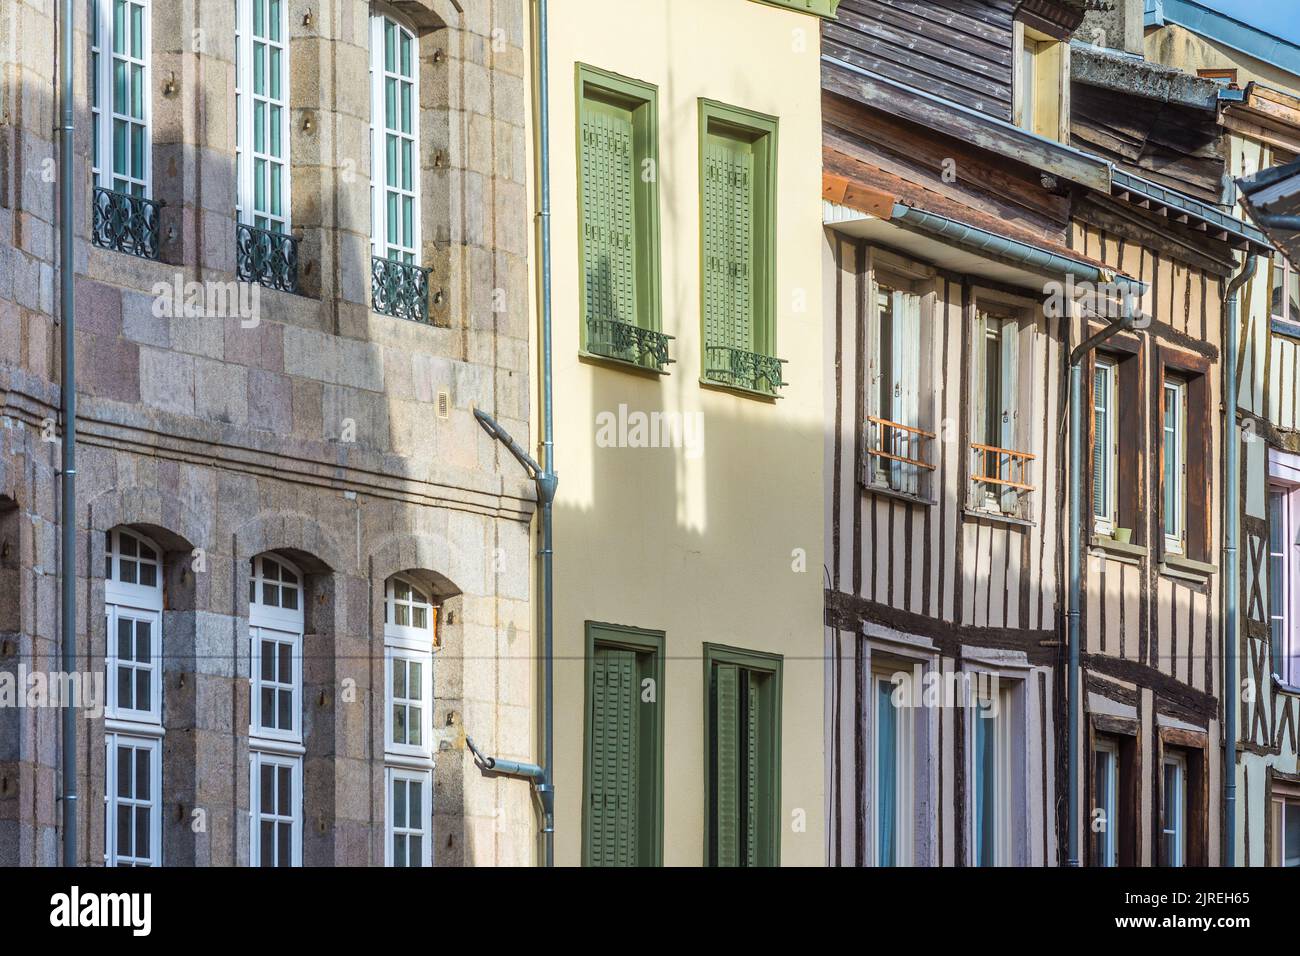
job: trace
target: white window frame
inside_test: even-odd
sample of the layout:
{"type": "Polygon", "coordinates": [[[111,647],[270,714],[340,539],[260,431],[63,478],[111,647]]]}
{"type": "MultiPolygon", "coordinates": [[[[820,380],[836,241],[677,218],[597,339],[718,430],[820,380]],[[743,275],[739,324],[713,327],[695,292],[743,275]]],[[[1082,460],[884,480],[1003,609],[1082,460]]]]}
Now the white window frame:
{"type": "MultiPolygon", "coordinates": [[[[145,737],[110,732],[105,734],[105,782],[104,797],[105,819],[105,865],[110,867],[125,866],[143,866],[156,867],[162,865],[162,829],[161,825],[162,791],[162,738],[157,736],[145,737]],[[127,857],[119,852],[117,844],[117,813],[122,804],[136,809],[147,808],[149,812],[149,855],[145,857],[127,857]],[[151,790],[149,798],[141,801],[138,796],[122,797],[118,793],[118,748],[149,752],[150,765],[149,784],[151,790]]],[[[132,829],[136,827],[136,815],[132,813],[132,829]]]]}
{"type": "Polygon", "coordinates": [[[163,605],[163,551],[154,541],[132,530],[118,527],[105,533],[105,605],[106,627],[105,666],[105,715],[107,719],[139,725],[138,730],[161,735],[162,715],[163,639],[161,614],[163,605]],[[150,660],[146,662],[131,661],[125,664],[118,664],[118,624],[124,620],[147,623],[150,629],[150,660]],[[123,707],[118,702],[118,671],[121,666],[149,673],[150,697],[147,707],[123,707]],[[141,567],[152,567],[155,585],[139,583],[141,567]],[[134,569],[135,582],[121,580],[123,567],[128,561],[134,569]],[[126,544],[136,551],[135,555],[123,555],[126,544]],[[153,557],[146,557],[142,548],[151,549],[153,557]]]}
{"type": "MultiPolygon", "coordinates": [[[[896,771],[894,801],[895,833],[895,857],[893,867],[912,866],[914,861],[916,728],[914,707],[894,704],[896,729],[894,743],[896,771]]],[[[881,742],[878,715],[879,692],[882,685],[888,686],[892,691],[895,686],[892,681],[894,671],[881,668],[872,672],[870,755],[872,771],[871,796],[871,865],[882,866],[877,836],[880,832],[881,778],[879,760],[881,742]]]]}
{"type": "MultiPolygon", "coordinates": [[[[873,267],[868,320],[869,353],[865,402],[868,415],[918,429],[922,427],[923,410],[920,401],[923,353],[927,337],[923,318],[926,293],[923,281],[873,267]],[[886,387],[890,393],[887,400],[882,393],[886,387]]],[[[870,455],[866,463],[868,484],[913,496],[920,495],[925,470],[910,464],[870,455]]],[[[871,446],[898,456],[926,462],[931,452],[924,439],[906,432],[867,422],[871,446]]],[[[872,257],[877,260],[885,254],[872,249],[872,257]]]]}
{"type": "Polygon", "coordinates": [[[1295,488],[1270,481],[1267,491],[1269,530],[1267,578],[1271,665],[1272,674],[1283,683],[1293,686],[1296,677],[1292,663],[1296,656],[1293,636],[1296,594],[1295,583],[1297,548],[1294,526],[1295,488]],[[1280,550],[1274,550],[1273,536],[1275,519],[1279,525],[1277,529],[1280,550]],[[1273,641],[1274,627],[1280,628],[1280,642],[1273,641]],[[1276,566],[1280,564],[1280,573],[1275,573],[1276,566]],[[1275,609],[1275,601],[1281,606],[1275,609]]]}
{"type": "MultiPolygon", "coordinates": [[[[1032,420],[1032,408],[1025,404],[1033,399],[1027,386],[1034,380],[1030,364],[1037,334],[1036,325],[1019,305],[1003,303],[995,299],[977,305],[972,362],[976,392],[971,403],[971,434],[973,443],[1032,455],[1031,437],[1021,423],[1032,420]],[[998,349],[997,402],[1001,407],[996,435],[989,435],[990,368],[987,355],[989,341],[996,341],[998,349]]],[[[972,474],[970,482],[969,506],[975,510],[1030,520],[1031,491],[976,480],[972,474]]],[[[1022,483],[1032,485],[1035,459],[1025,459],[1020,472],[1022,483]]],[[[1004,463],[999,455],[999,476],[1009,479],[1016,477],[1010,457],[1004,463]]],[[[970,449],[969,467],[975,464],[974,449],[970,449]]],[[[984,473],[985,459],[978,461],[980,473],[984,473]]]]}
{"type": "MultiPolygon", "coordinates": [[[[1286,855],[1288,828],[1287,823],[1287,807],[1293,808],[1300,817],[1300,800],[1293,793],[1289,792],[1278,796],[1274,796],[1272,800],[1273,847],[1274,855],[1273,865],[1279,867],[1300,867],[1300,855],[1288,857],[1286,855]]],[[[1300,821],[1297,821],[1296,827],[1300,827],[1300,821]]]]}
{"type": "Polygon", "coordinates": [[[1171,837],[1171,848],[1165,864],[1172,867],[1186,866],[1187,834],[1186,818],[1187,802],[1187,759],[1182,753],[1165,753],[1163,760],[1163,774],[1161,792],[1163,818],[1162,827],[1162,838],[1171,837]],[[1168,806],[1168,780],[1173,771],[1176,801],[1173,809],[1168,806]]]}
{"type": "Polygon", "coordinates": [[[236,69],[235,74],[236,166],[237,177],[236,210],[238,222],[284,235],[290,234],[292,228],[290,90],[288,0],[235,0],[236,69]],[[255,52],[265,57],[264,93],[256,94],[253,88],[255,52]],[[266,37],[254,37],[254,10],[257,3],[265,4],[266,37]],[[280,169],[281,213],[271,211],[273,169],[280,169]],[[254,123],[259,103],[264,107],[264,136],[261,151],[256,148],[254,123]],[[279,55],[279,97],[272,96],[271,80],[273,53],[279,55]],[[259,162],[264,178],[264,201],[259,209],[256,194],[259,162]],[[279,40],[272,40],[270,26],[273,8],[279,11],[279,40]],[[277,125],[280,139],[280,156],[270,152],[277,125]]]}
{"type": "MultiPolygon", "coordinates": [[[[385,773],[385,867],[395,867],[395,841],[399,836],[408,838],[413,835],[421,836],[421,859],[419,867],[432,867],[432,772],[428,770],[417,770],[389,767],[385,773]],[[422,786],[421,817],[418,829],[408,826],[398,829],[395,824],[393,800],[394,784],[399,781],[406,783],[418,783],[422,786]]],[[[409,861],[409,843],[408,839],[408,867],[412,865],[409,861]]]]}
{"type": "Polygon", "coordinates": [[[1165,374],[1162,389],[1163,399],[1162,442],[1166,459],[1166,479],[1170,470],[1167,461],[1172,446],[1174,457],[1172,472],[1174,485],[1172,490],[1165,479],[1162,508],[1165,548],[1167,552],[1180,555],[1186,552],[1187,489],[1186,484],[1187,425],[1187,408],[1188,386],[1186,380],[1165,374]],[[1175,409],[1172,427],[1168,417],[1170,407],[1175,409]]]}
{"type": "Polygon", "coordinates": [[[1269,270],[1267,296],[1271,321],[1285,323],[1290,327],[1288,334],[1300,334],[1300,314],[1293,312],[1290,307],[1292,285],[1299,281],[1300,271],[1291,265],[1288,259],[1279,253],[1275,253],[1269,260],[1269,270]],[[1278,285],[1279,273],[1281,278],[1282,299],[1280,312],[1274,310],[1272,300],[1274,288],[1278,285]]]}
{"type": "Polygon", "coordinates": [[[992,672],[997,678],[998,710],[996,716],[981,716],[987,698],[980,696],[988,688],[980,683],[990,677],[989,671],[966,671],[970,681],[966,732],[969,841],[970,866],[980,866],[981,841],[980,820],[976,816],[976,789],[981,781],[977,749],[977,724],[988,720],[994,723],[995,769],[994,819],[995,841],[992,861],[988,865],[999,867],[1025,865],[1028,854],[1026,831],[1029,801],[1028,790],[1028,744],[1029,736],[1023,676],[992,672]]]}
{"type": "MultiPolygon", "coordinates": [[[[250,737],[266,740],[300,744],[302,740],[302,654],[305,618],[303,608],[305,593],[303,573],[295,565],[276,555],[259,555],[253,559],[250,580],[249,643],[250,657],[250,737]],[[291,729],[262,726],[261,700],[264,683],[261,670],[262,646],[264,642],[290,646],[290,661],[291,729]],[[297,608],[287,608],[264,602],[268,587],[273,588],[282,603],[285,590],[295,593],[297,608]],[[285,582],[283,571],[293,573],[296,583],[285,582]]],[[[286,682],[278,679],[268,683],[277,700],[286,682]]]]}
{"type": "Polygon", "coordinates": [[[1100,865],[1104,867],[1116,867],[1118,863],[1118,777],[1120,765],[1119,747],[1115,741],[1103,738],[1097,740],[1094,749],[1094,760],[1101,756],[1110,765],[1104,793],[1096,782],[1096,772],[1094,768],[1094,782],[1099,792],[1095,793],[1096,809],[1101,811],[1104,826],[1097,831],[1100,850],[1100,865]]]}
{"type": "MultiPolygon", "coordinates": [[[[260,866],[260,825],[264,817],[260,807],[260,772],[263,765],[291,768],[292,794],[292,866],[301,866],[303,804],[302,761],[305,750],[302,744],[302,704],[303,696],[302,655],[305,621],[306,580],[300,568],[278,555],[262,554],[253,558],[250,567],[249,646],[250,725],[249,730],[250,786],[250,866],[260,866]],[[290,712],[293,726],[288,730],[261,727],[261,699],[262,683],[260,666],[262,642],[289,643],[292,677],[290,712]],[[295,608],[283,608],[285,588],[295,593],[295,608]],[[275,588],[276,603],[266,601],[267,585],[275,588]],[[294,574],[294,582],[285,582],[284,571],[294,574]]],[[[275,820],[289,819],[272,814],[275,820]]]]}
{"type": "MultiPolygon", "coordinates": [[[[250,833],[249,838],[250,866],[257,867],[263,865],[261,857],[261,826],[262,822],[290,823],[290,860],[287,866],[298,867],[302,866],[302,834],[303,806],[302,757],[282,754],[250,751],[250,833]],[[266,765],[276,768],[275,776],[278,782],[278,769],[288,769],[290,773],[290,814],[286,816],[274,811],[264,814],[261,807],[261,771],[266,765]]],[[[282,866],[287,865],[277,860],[272,866],[282,866]]],[[[274,843],[278,851],[278,840],[274,843]]]]}
{"type": "MultiPolygon", "coordinates": [[[[371,207],[372,215],[371,242],[373,255],[421,266],[421,229],[419,63],[419,37],[415,30],[402,19],[389,12],[376,10],[370,19],[370,85],[371,207]],[[386,90],[390,81],[397,90],[410,89],[411,131],[407,131],[387,125],[386,90]],[[404,34],[410,45],[410,76],[403,74],[398,52],[397,71],[388,70],[384,56],[386,24],[392,24],[399,41],[404,34]],[[409,200],[413,209],[410,235],[405,235],[399,211],[397,226],[398,240],[392,244],[388,240],[388,197],[394,193],[399,208],[404,200],[409,200]],[[395,182],[389,182],[386,148],[389,135],[398,139],[395,164],[395,182]],[[400,147],[409,143],[410,187],[402,185],[400,172],[407,160],[400,147]]],[[[398,124],[402,123],[399,91],[397,104],[398,124]]]]}
{"type": "Polygon", "coordinates": [[[404,575],[394,575],[385,582],[385,620],[384,627],[385,649],[385,751],[389,759],[413,758],[417,767],[427,766],[432,759],[433,652],[437,623],[437,607],[424,587],[404,575]],[[395,724],[393,717],[394,708],[398,703],[419,705],[421,711],[420,728],[420,745],[394,741],[395,724]],[[393,693],[393,673],[398,661],[420,664],[422,674],[421,697],[397,699],[393,693]],[[426,627],[396,624],[399,604],[411,609],[422,607],[425,611],[426,627]],[[410,587],[412,599],[408,603],[397,596],[398,583],[410,587]]]}
{"type": "Polygon", "coordinates": [[[1112,535],[1118,520],[1117,474],[1119,461],[1117,417],[1118,411],[1118,363],[1109,359],[1098,358],[1095,364],[1093,388],[1094,442],[1094,456],[1093,472],[1094,492],[1093,507],[1095,527],[1098,534],[1112,535]],[[1096,445],[1102,446],[1105,475],[1098,476],[1096,469],[1096,445]],[[1097,512],[1096,492],[1100,478],[1105,514],[1097,512]]]}
{"type": "Polygon", "coordinates": [[[1070,44],[1029,28],[1020,20],[1013,23],[1012,108],[1012,123],[1026,131],[1060,142],[1068,142],[1069,126],[1068,120],[1070,69],[1070,44]],[[1054,112],[1056,121],[1053,128],[1047,127],[1052,117],[1044,114],[1049,108],[1054,112]]]}
{"type": "Polygon", "coordinates": [[[128,50],[122,53],[113,52],[114,16],[120,0],[90,0],[90,67],[93,81],[91,100],[92,120],[94,130],[91,160],[94,185],[150,199],[152,180],[152,129],[151,12],[150,0],[121,0],[129,46],[129,8],[140,8],[142,23],[141,35],[142,56],[135,56],[128,50]],[[130,169],[130,134],[127,134],[127,172],[119,174],[113,167],[113,125],[119,121],[131,126],[141,126],[141,176],[132,176],[130,169]],[[117,63],[122,63],[126,80],[128,105],[137,89],[140,97],[140,117],[117,112],[114,97],[113,73],[117,63]]]}

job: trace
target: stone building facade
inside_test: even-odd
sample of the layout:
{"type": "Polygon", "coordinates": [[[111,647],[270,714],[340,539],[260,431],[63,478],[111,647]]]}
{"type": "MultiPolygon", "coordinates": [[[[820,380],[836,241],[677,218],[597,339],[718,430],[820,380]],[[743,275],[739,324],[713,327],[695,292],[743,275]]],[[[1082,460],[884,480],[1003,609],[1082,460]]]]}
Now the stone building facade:
{"type": "MultiPolygon", "coordinates": [[[[109,711],[78,713],[79,861],[170,865],[528,864],[536,858],[537,822],[527,784],[482,776],[464,750],[465,737],[501,756],[533,759],[535,659],[529,613],[532,492],[515,463],[476,426],[473,407],[489,410],[525,445],[529,430],[523,5],[513,0],[306,3],[302,0],[97,0],[76,3],[75,262],[78,415],[77,618],[79,671],[108,676],[109,711]],[[383,269],[398,269],[402,282],[381,288],[383,269]],[[102,76],[97,112],[90,75],[102,76]],[[375,238],[373,222],[397,223],[375,238]]],[[[58,284],[58,3],[12,0],[0,9],[0,669],[21,692],[25,675],[58,669],[60,403],[58,284]]],[[[0,864],[53,865],[60,859],[59,710],[0,705],[0,864]]]]}

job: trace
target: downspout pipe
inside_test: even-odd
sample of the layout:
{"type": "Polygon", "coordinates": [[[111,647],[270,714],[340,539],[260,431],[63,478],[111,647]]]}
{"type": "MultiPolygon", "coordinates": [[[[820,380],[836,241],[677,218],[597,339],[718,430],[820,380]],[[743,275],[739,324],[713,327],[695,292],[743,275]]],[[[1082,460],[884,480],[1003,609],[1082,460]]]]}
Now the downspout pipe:
{"type": "Polygon", "coordinates": [[[1225,855],[1224,866],[1236,866],[1236,817],[1238,658],[1239,651],[1238,628],[1240,505],[1240,440],[1237,416],[1238,394],[1237,364],[1239,328],[1239,291],[1254,276],[1258,261],[1257,256],[1250,256],[1239,273],[1232,279],[1226,290],[1227,308],[1224,356],[1224,437],[1225,459],[1224,568],[1224,683],[1223,688],[1225,751],[1224,791],[1225,855]]]}
{"type": "MultiPolygon", "coordinates": [[[[61,603],[60,630],[63,672],[68,676],[76,672],[76,463],[76,409],[74,268],[73,249],[74,111],[74,0],[63,0],[60,30],[62,39],[60,61],[62,113],[60,129],[59,207],[60,249],[61,394],[63,434],[61,465],[61,524],[60,573],[61,603]]],[[[75,700],[61,700],[62,737],[61,744],[62,784],[62,858],[64,867],[77,866],[77,802],[78,798],[75,700]]]]}
{"type": "Polygon", "coordinates": [[[543,610],[543,719],[545,780],[538,786],[545,814],[545,866],[554,866],[554,732],[553,709],[554,685],[553,614],[553,504],[558,482],[555,464],[553,412],[551,198],[550,179],[549,54],[547,0],[537,0],[537,68],[536,85],[539,115],[538,132],[540,206],[538,220],[542,273],[541,280],[542,422],[542,468],[536,480],[541,507],[541,548],[539,552],[542,568],[543,610]]]}

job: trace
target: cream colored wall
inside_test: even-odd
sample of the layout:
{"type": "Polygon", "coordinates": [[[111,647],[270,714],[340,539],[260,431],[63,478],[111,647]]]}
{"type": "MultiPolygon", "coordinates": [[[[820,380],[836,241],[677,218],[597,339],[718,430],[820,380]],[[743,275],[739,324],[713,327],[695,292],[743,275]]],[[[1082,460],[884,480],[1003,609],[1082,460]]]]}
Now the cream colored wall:
{"type": "Polygon", "coordinates": [[[1244,87],[1248,82],[1255,81],[1295,94],[1300,94],[1300,77],[1194,33],[1179,25],[1168,25],[1147,33],[1145,40],[1145,55],[1148,60],[1177,68],[1193,74],[1199,69],[1238,69],[1238,86],[1244,87]]]}
{"type": "MultiPolygon", "coordinates": [[[[589,620],[663,630],[668,644],[665,683],[659,694],[665,710],[665,864],[698,865],[703,862],[705,832],[703,643],[710,642],[784,654],[780,855],[784,864],[823,864],[823,463],[819,21],[811,16],[747,0],[641,0],[634,6],[598,0],[566,0],[550,4],[550,82],[556,464],[560,478],[555,510],[555,560],[557,864],[578,864],[581,856],[584,720],[584,622],[589,620]],[[674,337],[668,376],[651,376],[603,367],[579,358],[581,302],[576,182],[575,63],[585,63],[658,86],[663,330],[674,337]],[[781,398],[773,403],[701,386],[698,100],[703,97],[778,117],[777,354],[788,361],[781,398]],[[596,448],[596,415],[622,405],[632,411],[702,413],[702,454],[693,458],[682,449],[596,448]],[[805,556],[802,571],[792,570],[799,552],[805,556]]],[[[540,393],[533,387],[534,434],[539,434],[540,393]]],[[[538,300],[533,297],[533,356],[537,356],[538,300]]],[[[536,189],[533,145],[529,142],[530,189],[536,189]]],[[[537,278],[536,236],[528,254],[537,278]]]]}

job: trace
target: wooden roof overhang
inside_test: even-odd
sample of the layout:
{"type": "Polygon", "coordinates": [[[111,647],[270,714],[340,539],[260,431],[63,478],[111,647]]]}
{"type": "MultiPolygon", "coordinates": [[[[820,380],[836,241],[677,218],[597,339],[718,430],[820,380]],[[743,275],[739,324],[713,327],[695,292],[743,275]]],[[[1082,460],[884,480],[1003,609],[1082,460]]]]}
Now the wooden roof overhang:
{"type": "Polygon", "coordinates": [[[1106,191],[1110,186],[1110,164],[1101,158],[1020,128],[1007,121],[913,87],[830,55],[822,54],[822,89],[948,136],[998,156],[1030,166],[1040,171],[1089,188],[1106,191]]]}
{"type": "Polygon", "coordinates": [[[1125,171],[1114,168],[1109,194],[1118,200],[1148,211],[1175,224],[1205,235],[1234,249],[1253,255],[1269,255],[1273,245],[1262,231],[1210,205],[1125,171]]]}

